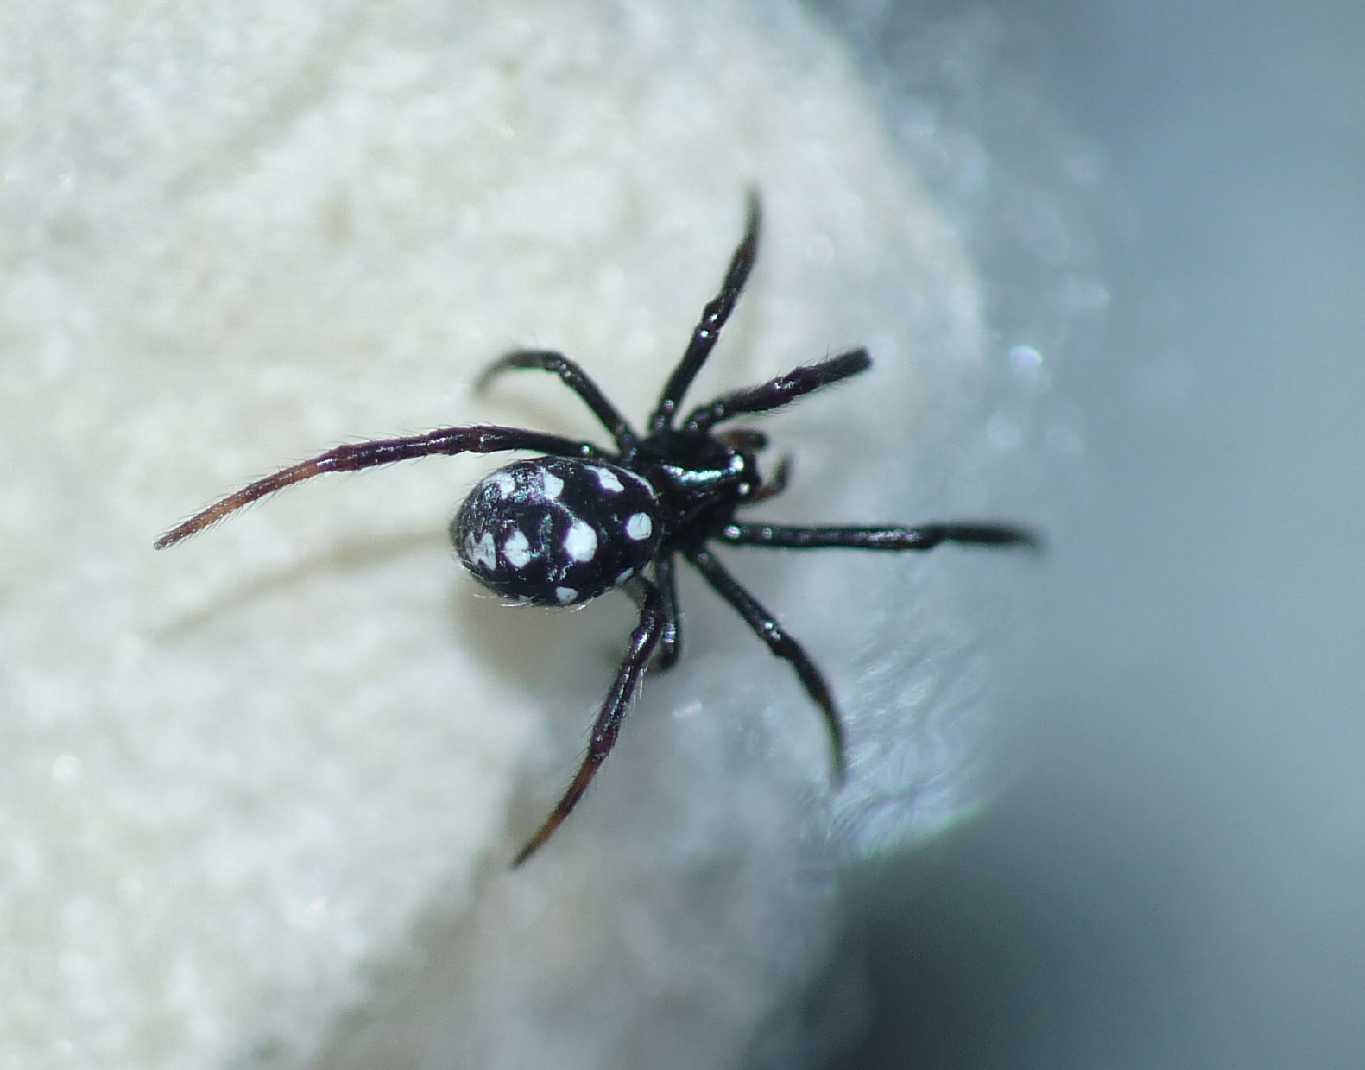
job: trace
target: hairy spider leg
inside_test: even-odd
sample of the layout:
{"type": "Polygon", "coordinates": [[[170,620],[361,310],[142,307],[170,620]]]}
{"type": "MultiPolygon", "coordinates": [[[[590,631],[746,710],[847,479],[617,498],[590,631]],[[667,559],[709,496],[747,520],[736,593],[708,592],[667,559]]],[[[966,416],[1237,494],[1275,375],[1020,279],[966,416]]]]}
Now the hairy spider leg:
{"type": "Polygon", "coordinates": [[[841,548],[899,551],[926,551],[946,542],[988,546],[1017,545],[1038,550],[1042,544],[1033,531],[1011,525],[987,522],[929,523],[913,527],[892,526],[787,526],[731,522],[720,528],[715,537],[731,545],[798,549],[841,548]]]}
{"type": "Polygon", "coordinates": [[[867,349],[857,348],[812,365],[802,366],[759,385],[731,392],[693,410],[683,423],[684,432],[706,432],[715,424],[738,415],[768,411],[788,404],[807,394],[867,370],[872,365],[867,349]]]}
{"type": "Polygon", "coordinates": [[[658,654],[654,668],[660,671],[665,671],[673,666],[681,655],[683,642],[681,616],[676,587],[675,558],[671,552],[657,560],[654,572],[654,579],[660,591],[665,618],[665,623],[660,639],[658,654]]]}
{"type": "Polygon", "coordinates": [[[630,583],[628,591],[641,607],[639,623],[630,637],[626,654],[592,728],[588,751],[567,790],[538,830],[514,858],[513,867],[519,867],[551,836],[574,809],[615,744],[621,723],[638,689],[645,670],[665,626],[665,613],[661,596],[654,584],[637,575],[630,583]]]}
{"type": "Polygon", "coordinates": [[[836,782],[842,783],[845,774],[844,729],[830,690],[821,673],[796,639],[786,632],[776,618],[739,584],[710,552],[704,548],[687,550],[687,556],[709,584],[744,620],[775,656],[787,661],[791,664],[810,698],[817,704],[826,722],[831,739],[834,775],[836,782]]]}
{"type": "Polygon", "coordinates": [[[599,450],[590,443],[525,429],[482,425],[438,429],[420,435],[345,444],[255,481],[216,502],[165,533],[154,543],[155,549],[164,549],[200,531],[246,505],[293,484],[330,472],[353,471],[434,454],[485,453],[520,450],[573,458],[592,459],[601,456],[599,450]]]}
{"type": "Polygon", "coordinates": [[[477,380],[476,389],[484,390],[494,378],[507,370],[520,369],[540,370],[553,373],[584,402],[612,437],[621,453],[627,452],[637,443],[637,436],[627,421],[607,398],[591,378],[578,364],[557,351],[533,349],[517,349],[504,354],[484,370],[477,380]]]}
{"type": "Polygon", "coordinates": [[[670,428],[677,409],[695,377],[715,346],[719,333],[731,315],[750,273],[756,256],[761,226],[761,209],[757,191],[750,190],[747,196],[747,209],[744,235],[734,252],[719,292],[704,308],[700,319],[694,328],[686,351],[664,386],[657,406],[649,421],[649,432],[655,434],[670,428]]]}

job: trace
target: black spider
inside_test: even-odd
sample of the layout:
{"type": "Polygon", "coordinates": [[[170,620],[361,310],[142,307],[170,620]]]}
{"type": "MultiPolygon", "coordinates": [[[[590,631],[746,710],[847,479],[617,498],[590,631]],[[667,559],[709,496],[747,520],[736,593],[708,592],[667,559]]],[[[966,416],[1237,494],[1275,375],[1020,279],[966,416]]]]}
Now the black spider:
{"type": "Polygon", "coordinates": [[[1035,536],[1024,528],[994,523],[933,523],[916,526],[782,526],[738,521],[736,510],[774,497],[786,487],[791,466],[784,457],[767,479],[760,472],[757,455],[768,443],[763,433],[743,428],[716,433],[713,428],[739,415],[765,412],[868,369],[871,359],[861,347],[720,397],[677,419],[679,406],[735,306],[756,257],[760,224],[759,199],[749,194],[746,227],[717,296],[706,305],[682,358],[669,376],[643,436],[637,434],[578,365],[557,351],[511,351],[485,370],[479,385],[512,368],[553,372],[582,399],[614,439],[615,451],[528,429],[480,425],[439,429],[426,434],[343,445],[249,484],[168,531],[154,544],[158,549],[170,546],[269,493],[324,473],[355,470],[428,455],[526,450],[544,455],[510,464],[483,478],[464,502],[449,529],[460,558],[480,583],[512,601],[549,606],[578,605],[620,586],[638,603],[640,617],[621,665],[594,724],[587,754],[562,799],[513,861],[518,866],[546,841],[576,805],[616,741],[621,722],[652,657],[663,670],[679,659],[682,631],[673,570],[679,554],[690,562],[776,656],[790,662],[810,698],[819,706],[832,739],[836,776],[843,776],[843,730],[827,683],[801,646],[713,555],[707,544],[716,541],[734,546],[927,550],[945,541],[983,545],[1036,544],[1035,536]]]}

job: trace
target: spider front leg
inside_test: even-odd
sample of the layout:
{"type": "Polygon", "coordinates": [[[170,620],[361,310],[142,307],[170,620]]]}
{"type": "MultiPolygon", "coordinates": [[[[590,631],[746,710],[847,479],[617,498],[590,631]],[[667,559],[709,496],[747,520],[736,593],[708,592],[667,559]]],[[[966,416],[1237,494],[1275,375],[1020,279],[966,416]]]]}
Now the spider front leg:
{"type": "Polygon", "coordinates": [[[722,527],[715,537],[734,545],[798,549],[843,548],[897,551],[927,551],[945,542],[986,546],[1018,546],[1030,549],[1040,549],[1041,538],[1030,530],[1012,525],[988,522],[964,522],[930,523],[913,527],[891,526],[786,526],[732,522],[722,527]]]}
{"type": "Polygon", "coordinates": [[[684,421],[683,430],[687,432],[705,432],[718,423],[738,415],[766,411],[786,405],[809,393],[867,370],[872,365],[867,349],[857,348],[810,366],[802,366],[759,385],[731,392],[695,409],[684,421]]]}
{"type": "Polygon", "coordinates": [[[700,319],[693,330],[687,349],[667,381],[649,423],[650,434],[657,433],[672,426],[673,417],[687,390],[714,348],[720,332],[729,318],[746,283],[756,257],[761,225],[761,207],[757,193],[751,190],[748,195],[745,231],[733,254],[719,292],[704,308],[700,319]]]}
{"type": "Polygon", "coordinates": [[[538,830],[515,857],[512,866],[519,867],[552,835],[573,810],[615,744],[621,723],[636,692],[666,622],[663,601],[656,586],[638,575],[630,581],[630,592],[641,606],[639,623],[630,638],[627,652],[593,726],[588,751],[577,773],[565,793],[538,830]]]}
{"type": "Polygon", "coordinates": [[[556,374],[565,385],[579,396],[614,439],[619,450],[625,452],[635,445],[638,438],[627,422],[582,368],[576,363],[557,351],[530,349],[519,349],[506,353],[482,372],[475,386],[482,391],[495,377],[508,370],[521,369],[540,370],[556,374]]]}
{"type": "Polygon", "coordinates": [[[822,675],[801,646],[755,598],[739,584],[708,550],[702,548],[688,552],[688,558],[695,565],[712,588],[735,609],[773,654],[791,664],[807,693],[819,708],[826,722],[831,739],[834,777],[837,782],[842,782],[845,772],[844,735],[842,723],[829,688],[822,675]]]}

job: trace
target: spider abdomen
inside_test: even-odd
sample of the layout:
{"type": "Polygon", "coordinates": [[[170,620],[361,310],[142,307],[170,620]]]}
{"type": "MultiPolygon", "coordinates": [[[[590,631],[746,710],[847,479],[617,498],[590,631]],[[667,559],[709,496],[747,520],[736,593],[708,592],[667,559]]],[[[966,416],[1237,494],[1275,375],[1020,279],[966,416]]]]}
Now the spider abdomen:
{"type": "Polygon", "coordinates": [[[642,477],[612,464],[558,457],[542,457],[512,463],[491,473],[479,482],[463,503],[451,525],[451,538],[464,565],[480,583],[502,597],[524,603],[553,606],[579,605],[627,581],[655,557],[662,534],[656,491],[642,477]]]}

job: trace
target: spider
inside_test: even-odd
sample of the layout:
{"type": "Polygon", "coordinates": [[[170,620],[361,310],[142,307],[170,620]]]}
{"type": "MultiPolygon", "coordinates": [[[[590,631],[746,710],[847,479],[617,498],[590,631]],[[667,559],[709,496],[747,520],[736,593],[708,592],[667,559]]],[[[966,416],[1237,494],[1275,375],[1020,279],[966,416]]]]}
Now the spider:
{"type": "Polygon", "coordinates": [[[649,666],[665,670],[676,664],[682,648],[682,620],[674,581],[677,558],[685,558],[777,657],[788,662],[823,717],[831,741],[836,782],[844,776],[844,731],[829,686],[805,650],[717,559],[708,544],[791,549],[844,548],[922,552],[945,542],[993,546],[1038,544],[1027,528],[988,522],[936,522],[914,526],[786,526],[737,520],[738,510],[778,496],[788,484],[792,463],[784,456],[767,476],[760,471],[758,455],[769,444],[766,434],[750,429],[715,430],[737,417],[770,411],[870,368],[868,351],[860,347],[714,399],[679,418],[680,405],[736,305],[756,258],[762,217],[758,194],[749,192],[745,228],[717,295],[705,306],[682,357],[667,379],[643,435],[634,430],[580,366],[558,351],[524,348],[508,352],[482,372],[480,389],[508,370],[530,369],[554,374],[583,401],[614,441],[614,450],[536,430],[486,425],[441,428],[424,434],[342,445],[248,484],[164,533],[154,546],[167,548],[258,499],[290,485],[330,472],[353,471],[426,455],[531,451],[540,455],[495,469],[475,486],[450,524],[450,534],[461,561],[480,584],[513,603],[577,607],[612,589],[623,589],[637,604],[639,617],[618,670],[593,725],[587,754],[560,801],[512,861],[518,867],[549,839],[577,804],[615,744],[623,720],[649,666]]]}

